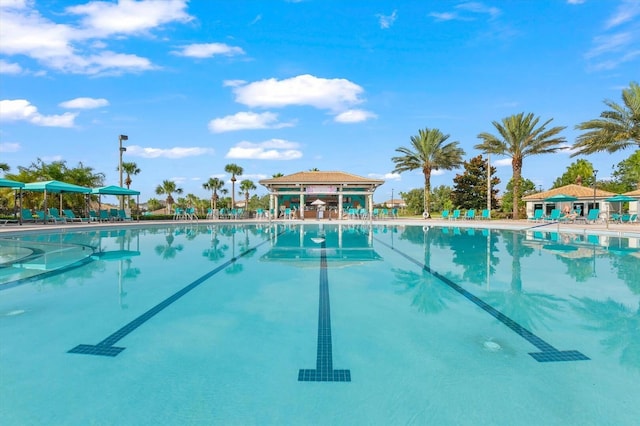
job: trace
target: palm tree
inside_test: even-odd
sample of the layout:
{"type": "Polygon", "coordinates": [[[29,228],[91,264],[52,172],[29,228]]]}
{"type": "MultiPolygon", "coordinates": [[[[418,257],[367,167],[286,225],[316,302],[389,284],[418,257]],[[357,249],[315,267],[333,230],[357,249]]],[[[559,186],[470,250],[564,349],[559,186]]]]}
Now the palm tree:
{"type": "Polygon", "coordinates": [[[396,165],[393,172],[396,173],[421,169],[424,175],[424,212],[429,213],[430,195],[430,181],[432,170],[450,170],[459,167],[463,162],[462,157],[465,153],[464,150],[458,147],[459,141],[445,143],[450,135],[445,135],[438,129],[433,129],[425,128],[424,130],[420,129],[418,135],[411,137],[411,148],[403,147],[397,148],[396,151],[404,155],[391,158],[396,165]]]}
{"type": "Polygon", "coordinates": [[[578,137],[573,147],[575,151],[572,156],[605,151],[612,153],[634,145],[640,146],[640,84],[631,81],[629,88],[622,91],[623,106],[609,100],[603,102],[611,109],[601,113],[600,118],[584,122],[576,126],[576,129],[588,131],[578,137]]]}
{"type": "Polygon", "coordinates": [[[284,175],[283,173],[279,172],[274,174],[273,173],[272,178],[276,178],[283,177],[284,175]]]}
{"type": "Polygon", "coordinates": [[[209,178],[209,180],[202,185],[205,190],[212,191],[211,202],[211,208],[215,211],[217,208],[217,202],[218,198],[217,191],[222,189],[224,185],[224,181],[223,181],[218,178],[209,178]]]}
{"type": "Polygon", "coordinates": [[[245,198],[245,209],[248,209],[249,203],[249,191],[257,189],[256,188],[255,184],[250,180],[246,179],[240,182],[240,188],[241,192],[240,193],[244,192],[245,198]]]}
{"type": "Polygon", "coordinates": [[[513,219],[519,219],[520,187],[523,159],[528,156],[551,153],[562,149],[559,145],[565,141],[565,137],[555,137],[566,127],[554,127],[546,130],[546,126],[554,119],[549,119],[538,127],[539,117],[535,117],[533,113],[521,113],[503,118],[502,123],[494,121],[492,123],[500,135],[496,136],[485,132],[477,135],[483,142],[474,147],[486,153],[511,157],[513,174],[512,178],[513,184],[513,219]]]}
{"type": "Polygon", "coordinates": [[[132,182],[131,176],[134,175],[134,176],[140,173],[141,171],[140,169],[135,162],[123,162],[122,165],[122,169],[125,174],[126,172],[126,176],[125,183],[128,189],[130,189],[130,186],[132,182]]]}
{"type": "Polygon", "coordinates": [[[231,196],[232,200],[232,204],[231,208],[235,208],[235,188],[236,176],[241,176],[243,172],[243,168],[237,165],[232,163],[225,166],[225,171],[232,174],[231,181],[232,185],[231,196]]]}
{"type": "Polygon", "coordinates": [[[10,170],[10,166],[6,163],[0,163],[0,171],[5,172],[11,171],[10,170]]]}
{"type": "Polygon", "coordinates": [[[172,206],[174,202],[172,195],[173,192],[180,194],[184,191],[180,188],[178,188],[175,182],[168,180],[164,180],[161,185],[157,186],[155,191],[157,195],[167,194],[166,202],[167,206],[167,211],[169,214],[172,210],[172,206]]]}

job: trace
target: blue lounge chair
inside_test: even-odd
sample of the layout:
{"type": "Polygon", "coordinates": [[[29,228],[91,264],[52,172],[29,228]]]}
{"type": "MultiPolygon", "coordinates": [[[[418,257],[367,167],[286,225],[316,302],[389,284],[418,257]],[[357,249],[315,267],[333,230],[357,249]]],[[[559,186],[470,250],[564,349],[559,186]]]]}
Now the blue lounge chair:
{"type": "Polygon", "coordinates": [[[467,211],[465,217],[466,220],[471,220],[475,219],[475,209],[470,209],[468,210],[467,211]]]}
{"type": "Polygon", "coordinates": [[[535,222],[541,221],[544,220],[544,214],[542,209],[537,209],[534,211],[534,215],[528,218],[528,220],[535,222]]]}
{"type": "Polygon", "coordinates": [[[443,210],[442,213],[442,219],[448,219],[449,214],[449,210],[443,210]]]}
{"type": "Polygon", "coordinates": [[[490,210],[488,209],[483,209],[480,218],[483,220],[490,220],[490,210]]]}
{"type": "Polygon", "coordinates": [[[132,218],[125,213],[127,212],[123,209],[119,209],[118,212],[118,219],[122,221],[132,221],[132,218]]]}
{"type": "Polygon", "coordinates": [[[454,209],[452,216],[449,217],[450,220],[457,220],[460,216],[460,210],[456,209],[455,211],[454,209]]]}
{"type": "Polygon", "coordinates": [[[21,219],[23,223],[27,222],[27,223],[31,222],[35,222],[36,219],[30,209],[24,207],[21,211],[21,219]]]}
{"type": "Polygon", "coordinates": [[[53,221],[57,223],[60,222],[65,223],[67,222],[65,217],[61,216],[59,211],[58,208],[49,208],[49,215],[53,220],[53,221]]]}
{"type": "Polygon", "coordinates": [[[68,221],[75,222],[88,222],[92,219],[88,218],[83,218],[75,216],[74,212],[70,209],[63,209],[64,216],[66,217],[68,221]]]}
{"type": "Polygon", "coordinates": [[[592,223],[592,224],[599,220],[600,209],[590,209],[587,217],[586,220],[587,223],[592,223]]]}
{"type": "Polygon", "coordinates": [[[560,209],[553,209],[550,214],[546,219],[545,217],[545,221],[551,221],[549,222],[555,221],[559,221],[560,217],[561,217],[561,213],[560,209]]]}

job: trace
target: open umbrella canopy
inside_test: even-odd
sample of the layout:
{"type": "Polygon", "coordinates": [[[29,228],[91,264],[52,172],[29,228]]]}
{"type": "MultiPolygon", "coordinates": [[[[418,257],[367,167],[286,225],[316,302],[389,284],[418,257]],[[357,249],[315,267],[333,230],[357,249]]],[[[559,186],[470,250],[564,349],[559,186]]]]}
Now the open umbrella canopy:
{"type": "Polygon", "coordinates": [[[92,194],[109,195],[140,195],[139,191],[129,189],[118,186],[111,185],[113,186],[107,186],[95,188],[94,187],[91,191],[92,194]]]}
{"type": "Polygon", "coordinates": [[[28,183],[24,185],[23,189],[27,191],[39,192],[56,193],[90,193],[92,189],[68,183],[52,180],[48,181],[28,183]]]}
{"type": "Polygon", "coordinates": [[[614,196],[606,199],[605,201],[610,202],[631,202],[636,201],[636,198],[631,197],[623,194],[618,194],[614,196]]]}
{"type": "Polygon", "coordinates": [[[322,205],[326,204],[323,200],[319,199],[317,199],[310,204],[312,205],[322,205]]]}
{"type": "Polygon", "coordinates": [[[21,182],[6,179],[0,178],[0,187],[7,188],[21,188],[25,186],[25,184],[21,182]]]}
{"type": "Polygon", "coordinates": [[[544,199],[545,202],[553,203],[560,202],[570,202],[575,201],[579,198],[573,196],[562,194],[558,194],[551,197],[544,199]]]}

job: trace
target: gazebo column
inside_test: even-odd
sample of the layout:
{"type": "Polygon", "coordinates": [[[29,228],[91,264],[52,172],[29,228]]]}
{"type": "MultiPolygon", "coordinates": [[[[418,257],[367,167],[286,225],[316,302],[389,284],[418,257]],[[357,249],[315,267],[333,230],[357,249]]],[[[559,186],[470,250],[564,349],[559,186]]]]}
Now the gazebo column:
{"type": "Polygon", "coordinates": [[[343,195],[341,191],[338,195],[338,220],[342,220],[343,218],[343,195]]]}
{"type": "Polygon", "coordinates": [[[299,209],[299,215],[301,220],[304,220],[305,213],[304,209],[305,211],[304,187],[302,187],[301,190],[299,197],[300,202],[299,209]]]}
{"type": "Polygon", "coordinates": [[[278,196],[276,191],[274,198],[274,204],[273,209],[274,215],[274,219],[278,219],[279,215],[279,209],[278,196]]]}
{"type": "Polygon", "coordinates": [[[371,193],[367,195],[368,213],[369,220],[371,221],[372,220],[373,208],[373,194],[371,193]]]}

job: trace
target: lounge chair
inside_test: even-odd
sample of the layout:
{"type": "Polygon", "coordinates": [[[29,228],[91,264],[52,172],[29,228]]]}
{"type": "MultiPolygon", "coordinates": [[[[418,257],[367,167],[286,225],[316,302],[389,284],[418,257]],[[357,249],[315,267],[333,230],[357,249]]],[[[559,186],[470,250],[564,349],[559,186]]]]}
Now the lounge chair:
{"type": "Polygon", "coordinates": [[[123,221],[132,221],[132,219],[130,215],[129,217],[124,209],[119,209],[118,212],[118,220],[123,221]]]}
{"type": "Polygon", "coordinates": [[[538,222],[544,220],[544,214],[542,209],[537,209],[534,211],[534,215],[528,218],[529,221],[538,222]]]}
{"type": "Polygon", "coordinates": [[[89,220],[93,222],[95,222],[99,221],[99,216],[95,210],[90,210],[89,213],[89,220]]]}
{"type": "Polygon", "coordinates": [[[481,214],[480,219],[485,220],[490,220],[490,210],[488,209],[483,209],[481,214]]]}
{"type": "Polygon", "coordinates": [[[35,212],[38,218],[38,221],[42,221],[43,223],[48,222],[52,222],[56,223],[59,221],[51,215],[40,210],[39,210],[35,212]]]}
{"type": "Polygon", "coordinates": [[[35,222],[36,219],[30,209],[24,207],[21,211],[21,219],[23,223],[27,222],[35,222]]]}
{"type": "Polygon", "coordinates": [[[468,210],[467,211],[465,217],[466,220],[471,220],[475,219],[475,209],[470,209],[468,210]]]}
{"type": "Polygon", "coordinates": [[[560,209],[553,209],[548,217],[543,220],[551,222],[555,221],[559,221],[562,213],[561,213],[560,209]]]}
{"type": "Polygon", "coordinates": [[[629,224],[637,221],[637,214],[626,214],[621,217],[620,222],[621,223],[629,224]]]}
{"type": "Polygon", "coordinates": [[[590,211],[589,209],[588,215],[586,219],[586,223],[590,223],[592,224],[599,220],[600,209],[591,209],[590,211]]]}
{"type": "Polygon", "coordinates": [[[49,215],[53,218],[54,222],[58,222],[67,223],[66,218],[60,215],[58,208],[49,208],[49,215]]]}
{"type": "Polygon", "coordinates": [[[107,222],[112,220],[108,211],[106,210],[100,210],[98,219],[102,222],[103,221],[107,221],[107,222]]]}
{"type": "Polygon", "coordinates": [[[73,222],[88,222],[92,219],[88,218],[83,218],[75,216],[74,212],[70,209],[63,209],[63,213],[67,220],[73,222]]]}
{"type": "Polygon", "coordinates": [[[452,215],[449,218],[449,220],[455,220],[459,219],[460,215],[460,211],[461,210],[458,209],[454,210],[452,215]]]}
{"type": "Polygon", "coordinates": [[[441,215],[442,219],[448,219],[449,215],[449,210],[443,210],[441,215]]]}

